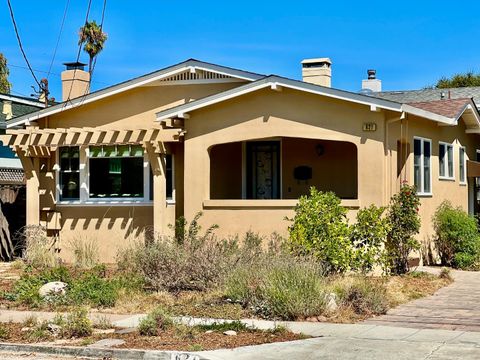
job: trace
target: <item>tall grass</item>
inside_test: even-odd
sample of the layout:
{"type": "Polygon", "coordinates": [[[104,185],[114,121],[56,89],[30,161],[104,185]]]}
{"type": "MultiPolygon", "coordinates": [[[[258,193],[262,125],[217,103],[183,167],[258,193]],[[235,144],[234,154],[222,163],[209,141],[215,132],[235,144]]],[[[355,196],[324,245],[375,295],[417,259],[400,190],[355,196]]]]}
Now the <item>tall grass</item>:
{"type": "Polygon", "coordinates": [[[68,243],[69,247],[72,252],[73,256],[73,261],[75,266],[82,269],[91,269],[99,263],[99,256],[98,258],[99,251],[98,242],[96,238],[77,237],[73,237],[68,243]]]}
{"type": "Polygon", "coordinates": [[[21,232],[20,236],[24,238],[24,242],[25,246],[23,256],[25,262],[35,268],[40,268],[55,267],[57,260],[53,250],[54,240],[48,238],[44,227],[39,226],[27,225],[21,232]]]}

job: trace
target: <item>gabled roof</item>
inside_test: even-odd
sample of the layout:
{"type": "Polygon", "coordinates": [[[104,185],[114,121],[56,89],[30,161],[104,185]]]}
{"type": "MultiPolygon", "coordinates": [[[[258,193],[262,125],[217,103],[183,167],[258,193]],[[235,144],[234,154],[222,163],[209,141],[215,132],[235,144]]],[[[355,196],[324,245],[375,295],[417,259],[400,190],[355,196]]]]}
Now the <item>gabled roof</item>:
{"type": "Polygon", "coordinates": [[[7,118],[7,114],[3,114],[3,103],[6,101],[11,103],[11,109],[13,118],[18,117],[37,111],[42,108],[44,108],[44,104],[41,102],[35,99],[24,97],[8,94],[0,93],[0,129],[5,129],[6,125],[7,118]]]}
{"type": "Polygon", "coordinates": [[[269,87],[273,89],[284,87],[356,103],[369,106],[373,109],[383,109],[398,112],[404,112],[419,116],[447,125],[454,125],[458,119],[453,118],[433,112],[429,109],[418,108],[412,105],[399,103],[394,101],[377,98],[372,96],[335,89],[272,75],[256,81],[221,93],[216,94],[169,109],[157,113],[157,121],[162,121],[169,118],[176,117],[184,117],[186,113],[230,99],[248,93],[269,87]]]}
{"type": "Polygon", "coordinates": [[[367,94],[371,96],[404,103],[419,102],[427,102],[439,100],[473,98],[474,102],[480,105],[480,87],[470,87],[450,88],[440,89],[434,88],[430,89],[410,90],[392,91],[374,92],[367,94]]]}
{"type": "Polygon", "coordinates": [[[456,119],[464,112],[469,103],[471,105],[471,99],[467,98],[463,98],[459,99],[439,100],[434,101],[416,102],[412,102],[408,103],[409,105],[428,111],[444,116],[449,118],[456,119]]]}
{"type": "Polygon", "coordinates": [[[193,59],[190,59],[180,63],[115,85],[96,91],[84,96],[46,108],[36,112],[7,121],[7,128],[20,125],[27,124],[32,121],[76,107],[96,101],[106,97],[126,91],[136,87],[147,85],[152,83],[181,73],[187,71],[193,71],[198,70],[211,72],[233,78],[249,81],[254,81],[263,77],[264,75],[209,63],[193,59]]]}
{"type": "Polygon", "coordinates": [[[375,98],[365,95],[313,84],[291,79],[281,77],[274,75],[270,75],[259,80],[213,95],[157,113],[157,120],[160,121],[174,117],[182,117],[185,113],[214,104],[252,92],[266,88],[279,89],[283,87],[320,95],[361,104],[367,105],[372,107],[400,112],[402,111],[402,104],[387,100],[375,98]]]}

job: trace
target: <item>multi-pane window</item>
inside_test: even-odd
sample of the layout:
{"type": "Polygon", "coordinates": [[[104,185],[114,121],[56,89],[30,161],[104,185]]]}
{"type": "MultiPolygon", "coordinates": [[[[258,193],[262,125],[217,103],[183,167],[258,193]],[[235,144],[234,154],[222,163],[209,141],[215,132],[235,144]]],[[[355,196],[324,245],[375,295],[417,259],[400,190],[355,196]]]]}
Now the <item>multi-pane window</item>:
{"type": "Polygon", "coordinates": [[[79,151],[79,147],[59,147],[59,160],[60,164],[59,177],[60,200],[77,200],[80,196],[80,177],[79,170],[80,166],[79,151]]]}
{"type": "Polygon", "coordinates": [[[416,187],[419,194],[431,194],[431,140],[422,138],[414,138],[414,183],[416,187]]]}
{"type": "Polygon", "coordinates": [[[453,179],[454,177],[453,149],[453,145],[451,144],[440,142],[439,145],[439,177],[446,179],[453,179]]]}
{"type": "Polygon", "coordinates": [[[466,181],[466,151],[465,147],[460,147],[459,150],[459,177],[460,183],[465,183],[466,181]]]}
{"type": "Polygon", "coordinates": [[[144,154],[142,146],[136,145],[114,145],[112,146],[91,146],[89,154],[89,198],[144,198],[144,154]]]}

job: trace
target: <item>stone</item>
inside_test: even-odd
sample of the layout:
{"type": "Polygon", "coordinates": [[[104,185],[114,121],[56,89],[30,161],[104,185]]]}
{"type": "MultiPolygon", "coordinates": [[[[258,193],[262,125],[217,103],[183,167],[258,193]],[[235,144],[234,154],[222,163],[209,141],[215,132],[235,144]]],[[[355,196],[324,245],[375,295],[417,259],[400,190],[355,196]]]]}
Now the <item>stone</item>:
{"type": "Polygon", "coordinates": [[[42,298],[53,295],[65,295],[67,286],[68,286],[66,283],[62,282],[49,282],[41,287],[38,292],[39,294],[42,298]]]}
{"type": "Polygon", "coordinates": [[[205,334],[209,334],[213,333],[213,330],[209,330],[205,331],[205,334]]]}
{"type": "Polygon", "coordinates": [[[309,317],[305,319],[307,322],[318,322],[318,318],[316,317],[309,317]]]}
{"type": "Polygon", "coordinates": [[[325,308],[327,312],[334,312],[338,309],[337,298],[336,294],[334,293],[328,293],[326,297],[326,306],[325,308]]]}
{"type": "Polygon", "coordinates": [[[113,329],[95,329],[93,330],[93,334],[110,334],[115,333],[115,329],[111,328],[113,329]]]}
{"type": "Polygon", "coordinates": [[[230,336],[236,336],[237,334],[237,332],[232,330],[228,330],[222,333],[225,335],[230,336]]]}
{"type": "Polygon", "coordinates": [[[30,327],[23,327],[22,329],[21,327],[21,332],[27,332],[32,330],[32,328],[30,327]]]}
{"type": "Polygon", "coordinates": [[[47,330],[55,336],[58,336],[60,334],[61,330],[61,326],[55,324],[49,323],[47,326],[47,330]]]}
{"type": "Polygon", "coordinates": [[[117,329],[113,332],[116,334],[127,334],[132,333],[136,331],[136,328],[125,328],[121,329],[117,329]]]}
{"type": "Polygon", "coordinates": [[[111,338],[113,339],[103,339],[92,344],[88,345],[88,347],[97,347],[108,348],[125,344],[125,341],[120,339],[115,339],[111,338]]]}

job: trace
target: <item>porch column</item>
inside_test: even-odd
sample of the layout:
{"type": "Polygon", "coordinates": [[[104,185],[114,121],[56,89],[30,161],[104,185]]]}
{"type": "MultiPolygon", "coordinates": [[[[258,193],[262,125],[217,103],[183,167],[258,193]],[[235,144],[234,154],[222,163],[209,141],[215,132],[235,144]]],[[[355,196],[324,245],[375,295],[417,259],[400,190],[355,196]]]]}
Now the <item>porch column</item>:
{"type": "Polygon", "coordinates": [[[40,207],[39,184],[39,158],[25,156],[24,152],[17,152],[22,164],[25,173],[26,181],[26,225],[40,225],[40,207]]]}
{"type": "Polygon", "coordinates": [[[151,144],[146,144],[145,148],[147,153],[151,168],[153,177],[153,223],[154,233],[157,235],[164,235],[167,233],[166,214],[166,192],[165,159],[164,155],[157,152],[151,144]]]}

